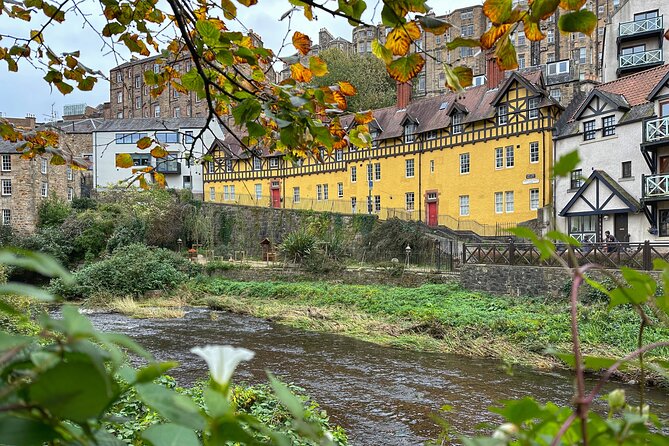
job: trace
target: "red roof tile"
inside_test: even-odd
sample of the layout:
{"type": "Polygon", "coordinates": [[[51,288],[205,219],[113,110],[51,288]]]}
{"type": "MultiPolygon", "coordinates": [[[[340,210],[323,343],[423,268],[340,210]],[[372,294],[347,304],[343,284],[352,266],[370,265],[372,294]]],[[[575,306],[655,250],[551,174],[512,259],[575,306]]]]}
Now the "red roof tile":
{"type": "Polygon", "coordinates": [[[648,102],[647,97],[653,89],[669,71],[669,64],[668,64],[626,76],[616,80],[596,86],[595,89],[624,96],[630,106],[637,106],[648,102]]]}

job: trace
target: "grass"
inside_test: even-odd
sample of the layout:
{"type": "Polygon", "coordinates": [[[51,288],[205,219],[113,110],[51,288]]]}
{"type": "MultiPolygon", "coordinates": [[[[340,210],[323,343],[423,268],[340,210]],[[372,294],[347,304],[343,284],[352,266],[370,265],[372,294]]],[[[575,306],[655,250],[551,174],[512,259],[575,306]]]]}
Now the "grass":
{"type": "Polygon", "coordinates": [[[119,298],[110,297],[109,295],[99,293],[86,301],[85,306],[104,309],[108,311],[122,314],[131,317],[140,319],[153,318],[180,318],[185,315],[184,306],[186,305],[186,301],[180,298],[161,298],[138,300],[128,296],[119,298]]]}
{"type": "MultiPolygon", "coordinates": [[[[190,295],[200,296],[198,302],[213,308],[253,315],[305,329],[343,334],[388,346],[496,358],[512,363],[547,368],[563,366],[553,357],[544,352],[550,346],[563,351],[570,351],[569,305],[566,297],[560,301],[502,297],[467,291],[455,284],[441,285],[425,285],[418,288],[406,288],[383,286],[335,285],[325,283],[237,282],[220,279],[211,279],[189,284],[190,295]]],[[[609,312],[604,303],[592,303],[579,307],[581,342],[585,354],[619,357],[635,349],[639,324],[638,318],[632,310],[619,307],[609,312]]],[[[652,327],[646,329],[644,339],[646,343],[669,338],[669,329],[652,327]]],[[[652,352],[648,357],[669,358],[669,348],[652,352]]]]}

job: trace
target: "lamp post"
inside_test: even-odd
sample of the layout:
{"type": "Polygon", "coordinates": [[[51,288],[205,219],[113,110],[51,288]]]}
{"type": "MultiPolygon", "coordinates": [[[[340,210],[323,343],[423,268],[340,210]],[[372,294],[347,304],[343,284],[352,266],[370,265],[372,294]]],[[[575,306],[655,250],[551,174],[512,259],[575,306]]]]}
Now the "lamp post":
{"type": "Polygon", "coordinates": [[[178,248],[178,252],[180,253],[182,249],[181,250],[183,242],[181,238],[178,238],[177,241],[178,248]]]}
{"type": "Polygon", "coordinates": [[[406,249],[405,247],[406,261],[406,267],[409,267],[410,263],[411,248],[410,245],[407,244],[406,249]]]}

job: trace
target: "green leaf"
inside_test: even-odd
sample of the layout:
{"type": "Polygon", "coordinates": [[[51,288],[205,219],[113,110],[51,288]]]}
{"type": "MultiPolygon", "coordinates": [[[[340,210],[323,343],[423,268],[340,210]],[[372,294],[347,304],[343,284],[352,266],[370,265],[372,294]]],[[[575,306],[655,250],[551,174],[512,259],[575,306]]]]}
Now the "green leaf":
{"type": "Polygon", "coordinates": [[[171,369],[178,366],[179,363],[174,361],[170,361],[168,362],[163,362],[153,363],[146,366],[138,370],[135,378],[135,382],[144,383],[148,383],[161,376],[166,372],[171,369]]]}
{"type": "Polygon", "coordinates": [[[473,72],[471,68],[460,66],[453,68],[448,64],[444,64],[443,67],[445,73],[446,85],[453,91],[462,91],[466,87],[472,86],[473,81],[473,72]]]}
{"type": "Polygon", "coordinates": [[[11,334],[0,330],[0,351],[5,351],[15,347],[22,346],[27,346],[32,342],[32,338],[26,336],[11,334]]]}
{"type": "Polygon", "coordinates": [[[116,167],[123,168],[129,168],[134,166],[134,161],[131,154],[127,153],[119,153],[115,155],[115,163],[116,167]]]}
{"type": "Polygon", "coordinates": [[[371,46],[372,52],[377,58],[381,60],[386,64],[390,64],[393,59],[392,51],[382,44],[376,39],[373,39],[371,46]]]}
{"type": "Polygon", "coordinates": [[[187,73],[183,74],[181,78],[181,82],[184,87],[192,91],[200,92],[203,94],[200,96],[204,96],[204,86],[205,84],[202,78],[196,70],[193,69],[187,73]]]}
{"type": "Polygon", "coordinates": [[[576,247],[581,247],[581,242],[569,235],[556,230],[552,230],[547,233],[546,236],[548,238],[557,240],[562,242],[568,245],[576,247]]]}
{"type": "Polygon", "coordinates": [[[553,177],[564,177],[569,175],[572,170],[574,170],[580,161],[578,150],[573,151],[561,156],[554,165],[553,170],[553,177]]]}
{"type": "Polygon", "coordinates": [[[99,417],[115,397],[118,389],[114,382],[111,391],[108,388],[108,380],[86,357],[69,357],[67,361],[62,361],[54,367],[39,375],[28,389],[30,401],[44,407],[57,417],[82,423],[91,418],[99,417]]]}
{"type": "Polygon", "coordinates": [[[22,283],[11,282],[0,285],[0,295],[7,295],[26,296],[41,301],[54,301],[54,296],[44,289],[35,286],[22,283]]]}
{"type": "Polygon", "coordinates": [[[0,415],[0,430],[1,436],[0,440],[2,444],[26,446],[40,446],[56,438],[57,434],[52,427],[39,421],[11,415],[0,415]]]}
{"type": "Polygon", "coordinates": [[[507,32],[507,34],[498,41],[494,53],[497,58],[498,67],[503,70],[513,70],[518,68],[517,52],[507,32]]]}
{"type": "Polygon", "coordinates": [[[304,407],[302,401],[294,395],[292,393],[287,386],[278,380],[270,373],[268,373],[271,386],[280,402],[285,406],[295,419],[302,420],[304,417],[304,407]]]}
{"type": "Polygon", "coordinates": [[[531,4],[531,8],[530,15],[535,21],[544,20],[548,19],[550,16],[554,14],[560,3],[560,0],[534,0],[531,4]]]}
{"type": "Polygon", "coordinates": [[[72,282],[73,279],[69,272],[62,267],[54,258],[46,254],[14,248],[6,248],[0,250],[0,264],[11,266],[15,266],[33,271],[47,277],[58,277],[68,284],[72,282]]]}
{"type": "MultiPolygon", "coordinates": [[[[586,369],[594,371],[604,370],[609,368],[616,363],[619,359],[596,356],[583,355],[583,365],[586,369]]],[[[547,350],[547,353],[555,356],[571,367],[574,368],[576,364],[574,355],[571,353],[565,353],[552,350],[547,350]]],[[[623,363],[619,369],[620,370],[624,370],[627,366],[623,363]]]]}
{"type": "Polygon", "coordinates": [[[597,26],[597,16],[592,12],[586,9],[561,15],[558,22],[558,26],[561,32],[569,33],[580,32],[589,36],[597,26]]]}
{"type": "Polygon", "coordinates": [[[218,418],[227,416],[233,413],[234,411],[233,407],[224,395],[220,392],[210,387],[204,389],[203,394],[204,401],[209,415],[214,418],[218,418]]]}
{"type": "Polygon", "coordinates": [[[262,108],[258,100],[254,98],[247,98],[239,103],[237,106],[232,109],[232,114],[234,118],[237,125],[241,125],[253,120],[257,119],[260,115],[262,108]]]}
{"type": "Polygon", "coordinates": [[[456,37],[451,41],[446,44],[447,49],[452,50],[461,47],[480,47],[481,45],[479,40],[475,39],[471,39],[459,37],[456,37]]]}
{"type": "Polygon", "coordinates": [[[125,33],[124,32],[126,31],[126,27],[117,22],[109,22],[103,27],[102,34],[105,37],[111,37],[112,35],[125,33]]]}
{"type": "Polygon", "coordinates": [[[424,31],[429,32],[435,35],[441,35],[445,33],[448,29],[452,27],[450,23],[430,15],[425,15],[423,16],[419,16],[418,20],[421,26],[424,31]]]}
{"type": "Polygon", "coordinates": [[[150,361],[154,361],[153,355],[146,350],[142,347],[136,342],[126,335],[122,334],[114,333],[98,333],[98,339],[105,343],[112,343],[125,348],[142,357],[150,361]]]}
{"type": "Polygon", "coordinates": [[[260,137],[265,136],[266,132],[265,128],[261,125],[256,122],[252,121],[246,123],[249,137],[260,137]]]}
{"type": "Polygon", "coordinates": [[[148,405],[155,410],[162,416],[175,423],[185,427],[197,430],[203,430],[205,423],[203,418],[199,412],[199,407],[189,398],[174,391],[153,383],[137,384],[136,389],[140,398],[148,405]]]}
{"type": "Polygon", "coordinates": [[[193,430],[174,424],[167,423],[169,424],[162,424],[154,425],[150,427],[142,433],[142,438],[146,440],[154,446],[199,446],[200,444],[197,435],[193,430]]]}
{"type": "Polygon", "coordinates": [[[492,407],[490,410],[503,416],[508,421],[517,425],[520,425],[525,422],[533,419],[539,416],[541,408],[535,400],[529,397],[518,400],[511,400],[501,401],[505,405],[502,407],[492,407]]]}
{"type": "Polygon", "coordinates": [[[207,20],[197,20],[196,27],[202,38],[205,43],[210,46],[215,46],[218,42],[220,35],[220,31],[214,24],[207,20]]]}

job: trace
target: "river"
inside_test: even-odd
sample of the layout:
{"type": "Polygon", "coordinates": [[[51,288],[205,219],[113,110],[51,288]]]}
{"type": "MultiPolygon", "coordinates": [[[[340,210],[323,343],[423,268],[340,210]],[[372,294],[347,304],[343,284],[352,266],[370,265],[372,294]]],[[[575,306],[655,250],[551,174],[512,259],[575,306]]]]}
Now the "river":
{"type": "MultiPolygon", "coordinates": [[[[234,378],[236,382],[266,382],[265,370],[269,370],[285,382],[291,382],[301,387],[330,414],[332,420],[346,429],[353,445],[367,446],[388,445],[418,445],[438,434],[439,429],[430,417],[446,404],[454,408],[444,416],[456,434],[475,434],[480,423],[500,421],[485,409],[500,400],[533,395],[543,402],[569,403],[572,393],[572,379],[567,373],[545,373],[524,369],[514,369],[512,375],[507,374],[500,362],[486,359],[475,359],[453,355],[426,353],[388,348],[342,336],[299,330],[247,316],[193,308],[181,319],[133,319],[118,314],[96,313],[88,315],[98,329],[128,334],[161,360],[177,360],[182,364],[170,372],[182,386],[206,376],[206,364],[188,351],[191,347],[209,344],[228,344],[245,347],[255,351],[256,355],[252,362],[241,364],[234,378]]],[[[650,389],[649,396],[654,413],[669,414],[669,398],[665,389],[650,389]]],[[[635,387],[623,386],[631,399],[636,395],[635,387]]]]}

